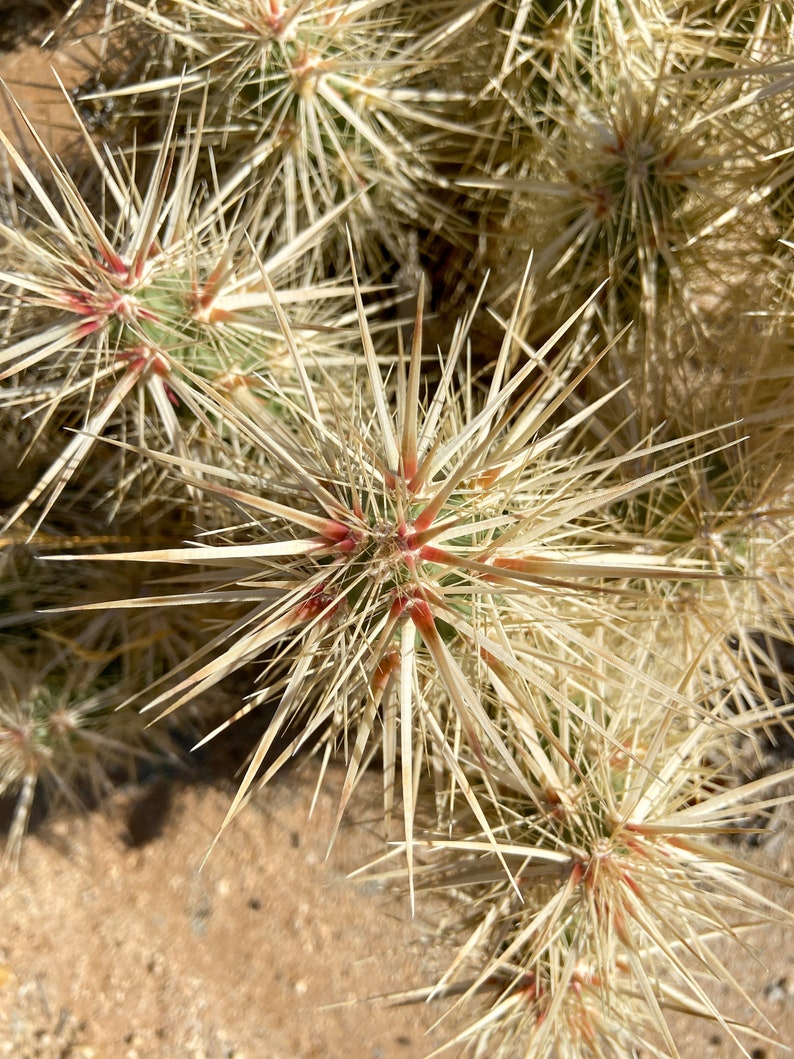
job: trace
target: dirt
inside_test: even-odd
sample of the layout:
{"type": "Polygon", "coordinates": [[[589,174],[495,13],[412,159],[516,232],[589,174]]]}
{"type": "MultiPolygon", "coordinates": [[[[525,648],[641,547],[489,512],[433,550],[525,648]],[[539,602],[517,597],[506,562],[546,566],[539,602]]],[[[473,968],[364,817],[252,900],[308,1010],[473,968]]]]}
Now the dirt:
{"type": "Polygon", "coordinates": [[[317,1059],[412,1059],[427,1054],[445,1038],[430,1028],[441,1011],[424,1005],[401,1007],[369,998],[431,983],[449,958],[436,945],[432,925],[410,916],[403,900],[388,899],[379,882],[351,882],[346,875],[382,851],[382,840],[363,825],[344,825],[329,860],[325,856],[337,802],[330,785],[321,793],[311,821],[307,818],[314,787],[307,778],[292,774],[270,788],[225,834],[203,867],[201,863],[228,809],[232,786],[192,785],[162,778],[121,792],[104,810],[86,817],[60,818],[26,840],[19,874],[5,877],[0,888],[3,931],[0,943],[0,1026],[0,1055],[15,1059],[317,1059]]]}

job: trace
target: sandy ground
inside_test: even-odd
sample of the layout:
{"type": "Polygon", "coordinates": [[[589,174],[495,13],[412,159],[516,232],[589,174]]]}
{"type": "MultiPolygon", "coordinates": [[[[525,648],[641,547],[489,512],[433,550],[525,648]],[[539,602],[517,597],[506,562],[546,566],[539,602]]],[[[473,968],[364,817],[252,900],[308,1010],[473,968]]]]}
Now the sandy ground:
{"type": "Polygon", "coordinates": [[[0,893],[0,1055],[15,1059],[320,1059],[411,1059],[427,1054],[445,1035],[427,1031],[441,1010],[424,1005],[398,1006],[362,999],[431,983],[448,958],[434,943],[432,926],[420,914],[412,921],[404,901],[388,898],[377,882],[352,883],[345,876],[382,851],[382,841],[365,826],[344,826],[329,860],[325,855],[336,808],[335,775],[321,794],[311,821],[307,819],[313,788],[307,777],[291,774],[274,784],[224,835],[203,869],[200,864],[225,815],[233,785],[186,785],[160,778],[120,792],[110,805],[86,818],[59,818],[26,840],[19,875],[4,878],[0,893]]]}

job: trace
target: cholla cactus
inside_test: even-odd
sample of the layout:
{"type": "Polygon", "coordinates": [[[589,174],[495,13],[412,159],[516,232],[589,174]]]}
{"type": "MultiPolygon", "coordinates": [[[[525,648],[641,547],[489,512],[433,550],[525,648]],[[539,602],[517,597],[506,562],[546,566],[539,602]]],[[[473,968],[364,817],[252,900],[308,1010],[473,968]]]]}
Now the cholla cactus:
{"type": "Polygon", "coordinates": [[[523,97],[521,87],[504,92],[521,149],[512,153],[496,172],[466,178],[465,185],[500,190],[504,198],[502,232],[494,231],[495,262],[503,254],[502,243],[519,245],[519,256],[533,248],[546,299],[561,301],[563,313],[608,277],[602,312],[613,335],[631,321],[653,332],[670,305],[679,318],[701,328],[708,324],[698,296],[707,276],[712,284],[724,282],[737,221],[748,239],[746,211],[754,204],[752,195],[742,204],[732,191],[749,160],[737,108],[720,80],[685,76],[669,55],[663,64],[653,54],[624,42],[600,53],[586,71],[571,75],[561,70],[554,80],[555,97],[536,111],[523,97]]]}
{"type": "Polygon", "coordinates": [[[270,651],[251,704],[278,697],[273,719],[260,740],[229,815],[236,813],[278,735],[288,733],[288,746],[269,767],[264,778],[330,724],[326,744],[353,742],[342,805],[344,809],[381,713],[387,819],[391,816],[395,769],[401,763],[404,824],[410,847],[418,764],[429,747],[441,770],[454,777],[484,827],[486,823],[460,759],[471,758],[487,778],[494,767],[519,777],[509,739],[480,700],[486,674],[518,673],[535,688],[539,699],[580,716],[577,701],[560,690],[551,656],[561,648],[569,657],[574,685],[584,659],[608,663],[608,680],[618,684],[629,678],[658,698],[661,686],[616,650],[604,651],[583,598],[596,597],[604,626],[612,625],[608,600],[626,591],[634,599],[631,580],[699,579],[700,566],[647,557],[627,533],[619,546],[603,547],[593,523],[620,498],[646,490],[666,469],[619,480],[625,458],[593,461],[570,448],[595,407],[554,423],[553,417],[590,369],[578,365],[575,345],[550,368],[546,350],[523,349],[527,363],[508,376],[520,302],[506,332],[492,381],[480,400],[471,387],[461,396],[454,387],[454,373],[465,344],[466,326],[457,329],[434,396],[428,401],[421,378],[422,298],[409,361],[399,355],[395,399],[384,384],[354,276],[366,375],[352,410],[345,411],[346,394],[331,395],[328,412],[319,405],[317,389],[301,368],[301,352],[285,317],[278,311],[304,392],[293,417],[245,419],[229,405],[222,406],[242,435],[261,448],[274,468],[274,477],[228,472],[213,486],[213,467],[192,465],[196,483],[247,513],[242,529],[218,534],[219,542],[93,558],[210,565],[200,593],[183,597],[185,606],[214,598],[255,605],[183,665],[191,671],[175,687],[147,697],[146,708],[167,714],[207,691],[227,674],[270,651]]]}
{"type": "MultiPolygon", "coordinates": [[[[777,474],[759,483],[749,460],[741,458],[743,445],[735,445],[685,469],[681,475],[622,506],[619,516],[628,530],[642,535],[656,554],[675,556],[677,561],[701,564],[725,576],[692,584],[671,587],[659,593],[657,635],[680,645],[671,651],[679,664],[694,664],[699,656],[709,669],[711,686],[733,688],[743,701],[771,707],[764,684],[777,666],[770,656],[762,663],[764,637],[791,639],[790,621],[794,602],[794,553],[791,546],[792,501],[787,491],[781,491],[777,474]]],[[[794,691],[790,677],[779,671],[774,681],[781,704],[791,702],[794,691]]]]}
{"type": "Polygon", "coordinates": [[[449,132],[466,132],[465,96],[451,87],[446,72],[458,58],[455,42],[480,13],[482,3],[442,3],[429,6],[382,0],[169,0],[147,5],[122,0],[117,17],[126,34],[130,26],[146,40],[149,65],[145,79],[110,91],[111,96],[160,101],[178,89],[185,113],[206,106],[208,142],[213,143],[227,193],[253,174],[272,188],[272,198],[283,212],[290,239],[346,198],[356,197],[347,219],[361,253],[381,255],[384,242],[393,254],[402,242],[397,217],[413,225],[435,225],[444,205],[434,192],[436,143],[449,132]]]}
{"type": "Polygon", "coordinates": [[[711,946],[714,937],[734,937],[758,919],[779,919],[782,910],[760,900],[746,884],[757,870],[715,839],[742,826],[777,801],[770,789],[779,776],[736,786],[725,753],[729,717],[719,699],[706,716],[691,715],[620,695],[602,700],[591,695],[584,707],[589,723],[547,711],[545,729],[533,723],[524,702],[532,693],[514,682],[500,688],[500,700],[510,702],[525,721],[518,735],[533,798],[524,798],[506,775],[494,800],[489,838],[459,825],[451,834],[416,843],[425,863],[417,871],[417,886],[451,890],[462,903],[462,919],[471,925],[460,956],[431,994],[459,998],[477,1017],[451,1043],[471,1042],[473,1054],[527,1057],[617,1057],[647,1046],[653,1055],[680,1057],[665,1020],[665,1010],[681,1010],[719,1022],[737,1040],[742,1028],[721,1016],[709,996],[707,980],[733,980],[711,946]],[[511,870],[508,879],[495,851],[511,870]]]}
{"type": "MultiPolygon", "coordinates": [[[[22,409],[26,418],[39,414],[31,447],[41,449],[53,435],[71,428],[74,434],[4,521],[7,528],[41,499],[40,523],[94,448],[96,439],[109,431],[128,444],[162,450],[186,459],[197,434],[215,435],[207,410],[216,389],[253,401],[269,399],[254,376],[262,368],[277,372],[284,353],[262,277],[269,271],[275,282],[292,281],[282,298],[319,305],[311,326],[315,333],[332,331],[328,315],[334,311],[334,328],[344,331],[344,311],[338,312],[339,299],[353,294],[344,284],[311,284],[312,253],[329,218],[268,254],[271,230],[252,209],[245,215],[224,216],[234,204],[210,194],[195,170],[204,146],[199,133],[180,152],[169,130],[143,193],[135,175],[91,149],[102,180],[103,213],[96,216],[67,171],[36,138],[57,194],[50,193],[8,139],[0,133],[42,215],[25,226],[1,225],[0,235],[6,246],[6,266],[0,277],[9,287],[3,301],[13,315],[14,336],[0,355],[0,379],[8,383],[0,393],[0,407],[22,409]]],[[[110,490],[109,511],[117,510],[135,470],[120,468],[110,490]]],[[[316,343],[315,355],[333,359],[334,344],[331,338],[316,343]]],[[[138,461],[138,473],[148,469],[138,461]]]]}
{"type": "Polygon", "coordinates": [[[6,862],[16,865],[36,793],[40,789],[51,806],[65,801],[75,809],[95,802],[123,776],[135,775],[137,763],[145,759],[177,759],[164,732],[146,732],[142,718],[129,711],[120,719],[115,710],[126,691],[109,672],[103,677],[102,665],[90,664],[65,650],[46,659],[40,651],[39,657],[11,656],[6,651],[0,686],[0,796],[17,796],[5,853],[6,862]]]}
{"type": "Polygon", "coordinates": [[[733,980],[711,943],[777,914],[723,838],[786,800],[768,778],[739,777],[755,740],[776,739],[794,704],[791,437],[791,17],[785,5],[517,0],[416,3],[411,0],[107,0],[105,85],[77,104],[114,105],[114,151],[82,134],[93,178],[84,180],[38,144],[39,167],[5,134],[0,189],[0,432],[4,527],[0,547],[0,666],[19,668],[0,705],[0,790],[17,798],[9,850],[15,860],[37,786],[77,800],[151,749],[143,719],[200,730],[205,744],[243,715],[266,715],[226,821],[297,751],[318,751],[320,779],[335,754],[345,760],[339,820],[370,762],[382,762],[385,829],[416,901],[425,886],[445,893],[459,954],[431,995],[452,1000],[469,1021],[451,1043],[479,1054],[545,1059],[622,1059],[637,1049],[678,1057],[667,1011],[696,1014],[743,1038],[711,998],[709,980],[733,980]],[[390,276],[403,294],[423,274],[412,338],[393,302],[366,300],[390,276]],[[112,57],[128,38],[148,41],[136,70],[114,81],[112,57]],[[214,701],[229,674],[251,682],[230,710],[214,701]],[[451,294],[466,301],[463,322],[452,324],[451,294]]]}

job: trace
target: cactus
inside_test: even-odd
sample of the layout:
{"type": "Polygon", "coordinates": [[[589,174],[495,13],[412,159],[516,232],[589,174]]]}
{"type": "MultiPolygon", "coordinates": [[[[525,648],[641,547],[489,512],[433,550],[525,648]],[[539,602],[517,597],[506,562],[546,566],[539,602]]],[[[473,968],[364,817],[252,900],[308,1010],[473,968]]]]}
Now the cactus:
{"type": "Polygon", "coordinates": [[[114,710],[130,688],[100,664],[87,664],[83,658],[64,650],[45,656],[43,650],[34,658],[4,653],[5,666],[0,693],[0,795],[17,797],[4,856],[5,862],[16,865],[37,792],[42,792],[50,809],[66,801],[73,809],[95,803],[123,778],[136,773],[136,763],[177,758],[164,731],[146,732],[143,718],[128,710],[120,720],[114,710]]]}
{"type": "Polygon", "coordinates": [[[174,0],[145,5],[123,0],[117,18],[142,40],[148,59],[145,77],[133,85],[125,81],[99,94],[101,98],[134,98],[139,108],[149,103],[156,113],[175,90],[182,94],[185,112],[201,112],[206,117],[206,137],[227,176],[221,185],[228,194],[250,175],[271,188],[271,200],[282,212],[289,239],[342,201],[347,201],[346,223],[354,232],[359,251],[384,265],[384,246],[393,257],[403,241],[401,225],[433,225],[445,202],[434,192],[439,180],[433,162],[436,142],[451,130],[465,135],[465,96],[450,87],[443,71],[456,59],[455,41],[478,16],[478,3],[421,5],[411,3],[259,0],[224,0],[205,2],[174,0]]]}
{"type": "MultiPolygon", "coordinates": [[[[461,943],[461,957],[432,991],[474,1011],[475,1019],[456,1035],[455,1042],[474,1041],[474,1054],[530,1057],[600,1055],[618,1058],[659,1041],[652,1054],[680,1056],[665,1020],[665,1009],[674,1008],[723,1024],[740,1050],[741,1027],[725,1020],[709,998],[705,979],[731,980],[730,973],[711,948],[714,936],[737,940],[748,923],[778,918],[778,909],[759,900],[746,883],[757,870],[715,839],[740,828],[775,802],[772,777],[737,786],[731,779],[729,755],[716,765],[715,752],[726,748],[723,703],[719,698],[706,717],[686,719],[680,712],[617,696],[606,703],[590,700],[589,724],[559,717],[550,722],[558,736],[527,725],[523,733],[531,800],[507,783],[494,804],[491,833],[499,836],[493,851],[476,827],[461,827],[454,843],[441,834],[429,834],[418,887],[455,894],[468,935],[461,943]],[[508,878],[497,852],[511,869],[508,878]]],[[[527,691],[519,687],[508,693],[517,708],[527,691]]]]}
{"type": "MultiPolygon", "coordinates": [[[[62,164],[51,157],[31,127],[57,195],[50,192],[3,133],[2,140],[40,210],[39,224],[0,227],[9,263],[1,278],[13,289],[14,335],[0,357],[0,379],[8,383],[0,396],[4,407],[24,407],[26,419],[39,413],[32,450],[71,429],[72,436],[4,522],[8,528],[41,499],[40,524],[91,453],[97,438],[109,433],[126,444],[186,458],[197,432],[215,433],[207,412],[215,388],[265,401],[270,399],[255,373],[278,368],[280,339],[264,285],[263,274],[291,282],[290,297],[297,302],[337,302],[333,316],[336,330],[343,327],[337,304],[352,289],[341,284],[312,284],[311,251],[328,219],[264,257],[271,232],[263,223],[259,248],[248,244],[243,233],[257,226],[255,214],[237,215],[230,239],[225,230],[225,199],[210,195],[195,171],[204,144],[198,136],[179,152],[170,131],[158,152],[145,193],[140,192],[134,171],[129,175],[91,148],[101,179],[102,214],[96,216],[62,164]]],[[[319,333],[331,328],[322,310],[314,314],[313,328],[319,333]]],[[[116,472],[129,490],[131,469],[116,472]]],[[[115,495],[110,508],[113,513],[122,505],[123,495],[115,495]]],[[[333,343],[328,339],[328,358],[333,359],[333,343]]]]}
{"type": "MultiPolygon", "coordinates": [[[[414,910],[432,890],[448,904],[443,929],[460,953],[437,985],[404,994],[449,1002],[450,1046],[477,1055],[617,1059],[639,1049],[679,1057],[667,1015],[674,1010],[719,1023],[743,1053],[743,1027],[716,1008],[708,983],[734,981],[712,945],[778,913],[753,887],[770,874],[732,852],[727,835],[752,828],[781,801],[777,777],[742,775],[746,754],[788,729],[793,701],[792,401],[791,23],[785,7],[751,3],[671,5],[497,0],[432,5],[376,0],[116,0],[105,7],[104,65],[75,105],[86,169],[54,157],[18,108],[34,147],[28,154],[1,130],[0,431],[4,444],[0,557],[0,653],[11,676],[0,690],[0,792],[17,798],[7,855],[17,861],[35,790],[76,803],[90,801],[147,754],[170,761],[172,730],[206,745],[239,718],[262,719],[226,822],[297,752],[346,765],[336,825],[353,803],[362,770],[381,761],[386,859],[407,882],[414,910]],[[101,144],[84,107],[113,104],[113,144],[101,144]],[[213,698],[228,675],[251,682],[230,716],[213,698]],[[126,31],[147,43],[143,64],[119,78],[126,31]]],[[[73,4],[62,34],[74,34],[85,5],[73,4]]]]}

